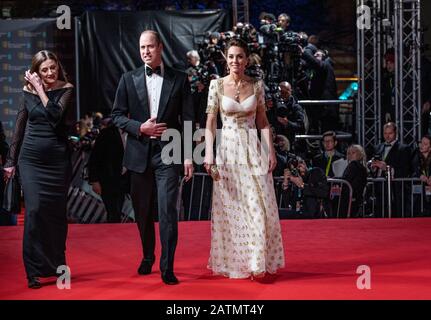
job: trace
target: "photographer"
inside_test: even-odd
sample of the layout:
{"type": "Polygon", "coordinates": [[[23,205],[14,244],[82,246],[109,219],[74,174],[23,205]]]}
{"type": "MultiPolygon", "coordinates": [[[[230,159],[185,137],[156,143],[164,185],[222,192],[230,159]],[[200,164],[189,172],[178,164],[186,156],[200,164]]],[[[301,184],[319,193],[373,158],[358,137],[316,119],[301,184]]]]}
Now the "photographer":
{"type": "Polygon", "coordinates": [[[186,71],[190,83],[191,93],[193,101],[194,110],[195,118],[195,123],[201,127],[205,127],[206,115],[205,110],[206,106],[207,96],[208,93],[206,89],[208,88],[209,82],[213,78],[217,77],[217,70],[210,59],[209,61],[202,65],[200,62],[200,56],[196,50],[191,50],[186,53],[189,66],[186,71]]]}
{"type": "Polygon", "coordinates": [[[245,72],[245,74],[257,80],[263,80],[265,76],[262,67],[262,60],[258,54],[254,53],[251,53],[249,57],[249,64],[245,72]]]}
{"type": "Polygon", "coordinates": [[[284,31],[282,32],[287,32],[289,28],[291,21],[291,19],[289,15],[285,13],[281,13],[278,17],[278,26],[284,31]]]}
{"type": "MultiPolygon", "coordinates": [[[[298,200],[302,200],[302,212],[304,217],[313,218],[320,218],[321,216],[324,200],[329,198],[329,188],[325,174],[320,168],[314,168],[308,169],[304,160],[298,157],[289,162],[288,169],[285,169],[283,187],[285,189],[291,188],[291,194],[298,195],[294,198],[297,204],[298,200]]],[[[296,206],[298,211],[298,203],[296,206]]]]}
{"type": "Polygon", "coordinates": [[[286,136],[292,144],[295,142],[295,134],[300,134],[305,132],[305,118],[304,111],[292,94],[292,88],[290,83],[284,81],[279,84],[279,93],[274,96],[273,107],[269,111],[268,117],[270,122],[274,124],[277,133],[286,136]]]}
{"type": "MultiPolygon", "coordinates": [[[[313,54],[310,45],[306,50],[301,47],[302,57],[310,71],[310,88],[309,93],[312,100],[337,100],[337,88],[333,65],[333,62],[324,51],[318,50],[313,54]]],[[[323,105],[325,106],[313,107],[306,111],[310,118],[311,124],[310,128],[318,132],[324,132],[330,130],[337,130],[339,126],[339,105],[323,105]],[[324,110],[319,110],[321,108],[324,110]]]]}

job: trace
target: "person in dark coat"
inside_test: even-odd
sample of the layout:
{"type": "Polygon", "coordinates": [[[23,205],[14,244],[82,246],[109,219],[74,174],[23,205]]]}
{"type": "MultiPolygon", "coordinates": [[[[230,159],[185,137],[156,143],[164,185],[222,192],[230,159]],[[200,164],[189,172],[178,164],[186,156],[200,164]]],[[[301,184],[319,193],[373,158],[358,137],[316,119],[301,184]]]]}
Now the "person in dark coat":
{"type": "MultiPolygon", "coordinates": [[[[387,166],[390,166],[393,178],[408,178],[412,175],[411,169],[412,155],[410,147],[401,143],[397,139],[397,128],[394,122],[389,122],[384,125],[384,133],[383,133],[385,142],[378,145],[375,149],[374,155],[371,162],[371,168],[374,177],[384,177],[387,172],[387,166]]],[[[404,216],[406,216],[406,210],[410,210],[410,199],[409,195],[410,191],[410,185],[408,184],[404,186],[404,191],[401,182],[395,182],[392,192],[392,216],[401,217],[404,210],[404,216]],[[404,206],[403,208],[402,201],[404,196],[404,206]]],[[[376,192],[380,193],[377,197],[376,217],[382,217],[383,213],[383,209],[387,210],[387,203],[385,208],[381,208],[382,199],[381,188],[376,188],[376,192]]]]}
{"type": "Polygon", "coordinates": [[[122,166],[124,153],[123,139],[121,133],[118,128],[114,126],[111,119],[107,118],[102,121],[102,129],[96,139],[88,161],[88,167],[89,183],[92,185],[93,191],[101,196],[107,212],[107,222],[113,223],[117,223],[121,222],[122,209],[127,185],[127,180],[125,171],[122,166]]]}
{"type": "MultiPolygon", "coordinates": [[[[9,146],[6,140],[6,139],[3,127],[2,122],[0,122],[0,168],[3,172],[3,166],[4,166],[9,149],[9,146]]],[[[0,212],[0,226],[10,225],[14,225],[13,216],[5,212],[0,212]]],[[[4,179],[1,179],[0,184],[0,211],[2,211],[3,198],[5,183],[4,179]]]]}
{"type": "Polygon", "coordinates": [[[328,178],[334,177],[334,174],[332,166],[333,163],[338,160],[344,158],[344,155],[335,149],[338,143],[336,133],[333,131],[327,131],[322,136],[322,142],[324,150],[319,154],[312,159],[312,163],[313,167],[317,167],[323,170],[323,171],[328,178]]]}
{"type": "Polygon", "coordinates": [[[316,167],[309,169],[304,160],[298,157],[298,163],[297,170],[299,174],[292,174],[291,170],[285,170],[284,181],[283,183],[285,187],[289,182],[293,182],[295,190],[294,193],[299,194],[302,199],[302,213],[305,218],[320,218],[322,213],[323,202],[329,198],[329,186],[327,182],[327,179],[322,169],[316,167]]]}
{"type": "MultiPolygon", "coordinates": [[[[308,67],[311,71],[310,90],[309,89],[310,98],[314,100],[337,100],[337,88],[333,62],[324,51],[318,50],[313,54],[308,50],[302,49],[302,57],[308,67]]],[[[310,120],[310,131],[318,132],[322,132],[339,129],[339,105],[326,105],[322,106],[312,106],[306,110],[310,120]]]]}
{"type": "Polygon", "coordinates": [[[153,191],[153,186],[157,188],[159,226],[160,230],[161,249],[160,268],[162,281],[170,286],[180,283],[174,273],[174,259],[178,236],[178,214],[176,205],[181,167],[183,167],[187,182],[193,175],[192,151],[184,143],[183,159],[178,159],[183,163],[167,163],[162,156],[162,150],[170,141],[164,141],[160,138],[167,129],[175,129],[182,133],[189,123],[193,129],[194,112],[190,86],[187,75],[175,70],[162,62],[162,56],[163,45],[160,34],[152,30],[146,30],[140,36],[139,47],[142,60],[145,64],[137,69],[124,73],[120,79],[115,98],[112,112],[112,116],[114,124],[128,133],[123,163],[130,173],[131,185],[131,197],[143,249],[143,258],[138,269],[139,275],[149,275],[152,271],[152,267],[155,261],[155,237],[153,191]]]}
{"type": "Polygon", "coordinates": [[[417,150],[415,150],[412,162],[413,177],[420,178],[423,185],[423,190],[422,190],[424,198],[423,201],[423,212],[421,212],[421,207],[420,198],[415,200],[415,208],[414,212],[424,216],[431,216],[431,136],[427,135],[422,137],[421,141],[417,150]]]}
{"type": "MultiPolygon", "coordinates": [[[[354,144],[347,149],[347,159],[349,163],[343,174],[342,179],[350,183],[352,187],[352,201],[350,215],[352,217],[358,217],[360,208],[363,201],[363,193],[367,183],[367,176],[368,174],[366,166],[366,155],[362,146],[354,144]]],[[[341,203],[340,216],[347,216],[348,192],[347,188],[343,188],[343,191],[341,199],[341,203]]]]}

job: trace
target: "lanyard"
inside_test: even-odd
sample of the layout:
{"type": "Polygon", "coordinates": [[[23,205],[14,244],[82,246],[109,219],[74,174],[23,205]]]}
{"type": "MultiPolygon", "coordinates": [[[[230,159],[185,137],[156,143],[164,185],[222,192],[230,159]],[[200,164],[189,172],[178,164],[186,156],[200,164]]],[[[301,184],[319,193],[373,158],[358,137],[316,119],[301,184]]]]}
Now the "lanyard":
{"type": "Polygon", "coordinates": [[[332,160],[332,156],[330,156],[326,167],[325,175],[328,176],[331,165],[332,160]]]}

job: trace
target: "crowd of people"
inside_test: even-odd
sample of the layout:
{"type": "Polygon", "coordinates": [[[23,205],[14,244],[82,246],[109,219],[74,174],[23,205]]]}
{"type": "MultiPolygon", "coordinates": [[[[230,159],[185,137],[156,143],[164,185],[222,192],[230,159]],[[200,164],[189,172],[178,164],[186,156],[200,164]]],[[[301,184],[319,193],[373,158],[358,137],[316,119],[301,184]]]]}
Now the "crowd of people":
{"type": "MultiPolygon", "coordinates": [[[[264,80],[266,112],[272,131],[277,160],[277,165],[273,173],[277,176],[285,176],[285,180],[292,181],[293,188],[286,188],[291,202],[289,206],[294,208],[299,193],[302,199],[307,198],[307,192],[297,192],[296,178],[291,179],[291,171],[293,163],[296,171],[304,173],[308,170],[298,170],[303,162],[309,168],[321,170],[319,183],[328,178],[343,178],[353,186],[353,194],[351,216],[358,216],[363,203],[367,178],[385,177],[387,165],[391,167],[395,178],[409,178],[422,176],[417,171],[423,140],[418,147],[401,145],[397,139],[394,99],[394,52],[390,49],[385,55],[385,69],[383,73],[382,120],[385,124],[384,129],[385,142],[368,150],[354,143],[349,144],[336,138],[340,128],[339,109],[338,105],[301,106],[298,101],[302,99],[321,100],[337,100],[337,88],[334,70],[334,63],[327,51],[319,47],[319,38],[314,35],[308,36],[303,32],[294,32],[290,29],[291,19],[287,13],[280,14],[276,20],[274,14],[262,13],[260,29],[240,22],[232,31],[208,33],[208,38],[199,46],[199,50],[192,50],[187,53],[189,79],[191,83],[195,109],[196,122],[200,128],[205,127],[206,116],[204,112],[208,95],[209,81],[226,75],[226,65],[225,48],[230,39],[240,39],[245,41],[250,52],[245,73],[256,80],[264,80]],[[294,136],[305,133],[321,135],[321,143],[318,148],[302,140],[297,140],[294,136]]],[[[335,187],[327,192],[319,193],[325,197],[315,197],[320,205],[314,210],[302,208],[310,217],[334,216],[336,210],[332,200],[341,201],[335,187]]],[[[424,132],[428,132],[427,114],[429,110],[430,98],[423,89],[423,122],[424,132]]],[[[399,203],[394,203],[394,216],[400,216],[409,213],[408,200],[403,206],[399,203]]],[[[378,217],[383,216],[381,197],[378,192],[374,215],[378,217]]],[[[393,193],[401,192],[402,184],[397,182],[393,193]]],[[[343,200],[338,213],[346,211],[343,200]]],[[[428,60],[424,59],[423,64],[426,70],[428,60]]],[[[428,194],[425,198],[425,204],[430,200],[428,194]]],[[[423,72],[425,79],[429,72],[423,72]]],[[[396,197],[398,202],[402,197],[396,197]]]]}
{"type": "MultiPolygon", "coordinates": [[[[322,133],[322,149],[311,158],[295,140],[295,134],[305,131],[306,113],[296,100],[294,86],[285,79],[277,79],[277,88],[271,88],[272,75],[266,72],[249,75],[246,71],[252,55],[249,44],[240,38],[232,38],[226,44],[224,55],[228,72],[209,81],[207,98],[192,95],[205,92],[206,83],[198,83],[193,87],[193,72],[186,74],[164,64],[162,60],[163,43],[159,34],[151,29],[140,34],[139,48],[143,66],[122,75],[117,88],[112,114],[105,117],[101,114],[87,115],[76,124],[73,133],[66,129],[66,114],[70,109],[73,86],[68,80],[60,62],[54,53],[44,50],[34,55],[31,68],[24,75],[23,102],[19,109],[13,138],[9,150],[0,131],[1,158],[5,180],[10,181],[19,171],[24,197],[26,215],[25,219],[23,254],[29,288],[41,288],[40,277],[55,276],[57,266],[66,264],[65,247],[67,232],[67,199],[72,173],[71,152],[76,151],[89,152],[88,179],[94,191],[101,195],[108,213],[108,222],[119,222],[125,191],[130,193],[142,247],[142,259],[137,271],[141,275],[151,274],[155,259],[155,243],[154,210],[158,214],[161,248],[160,268],[162,281],[169,286],[180,283],[174,273],[174,259],[178,236],[178,215],[176,207],[179,177],[183,175],[187,184],[196,169],[187,151],[179,163],[165,161],[164,148],[170,143],[160,138],[169,129],[182,131],[187,122],[205,127],[205,154],[203,168],[213,179],[211,226],[211,248],[208,266],[214,273],[233,278],[256,278],[284,267],[283,245],[273,175],[283,176],[283,189],[289,196],[288,201],[310,218],[335,217],[333,198],[339,197],[342,213],[346,212],[343,192],[327,183],[328,178],[337,177],[349,182],[353,190],[351,216],[359,217],[368,176],[383,177],[388,174],[396,178],[419,177],[426,195],[425,212],[429,214],[431,200],[431,138],[427,135],[422,138],[419,149],[415,150],[398,142],[396,125],[390,121],[383,126],[384,142],[376,146],[369,161],[362,146],[354,144],[349,145],[345,156],[339,145],[331,108],[325,108],[317,116],[321,120],[317,130],[333,129],[322,133]],[[257,163],[262,145],[266,147],[268,161],[265,167],[257,163]],[[254,145],[243,132],[250,132],[259,129],[260,138],[254,145]],[[221,140],[214,149],[215,133],[220,124],[221,140]],[[198,113],[202,110],[202,100],[206,101],[204,116],[198,113]]],[[[302,57],[315,71],[311,79],[317,79],[315,90],[328,99],[333,93],[332,78],[328,73],[331,63],[324,59],[324,51],[313,51],[314,44],[296,44],[302,57]]],[[[402,184],[394,183],[393,215],[399,217],[414,204],[415,198],[400,195],[409,193],[402,184]]],[[[386,209],[377,202],[375,216],[382,217],[386,209]]],[[[280,30],[288,28],[286,15],[280,15],[280,30]]],[[[188,60],[198,60],[197,54],[191,53],[188,60]]],[[[384,199],[385,189],[375,195],[384,199]]],[[[259,57],[254,55],[254,63],[259,63],[259,57]]]]}

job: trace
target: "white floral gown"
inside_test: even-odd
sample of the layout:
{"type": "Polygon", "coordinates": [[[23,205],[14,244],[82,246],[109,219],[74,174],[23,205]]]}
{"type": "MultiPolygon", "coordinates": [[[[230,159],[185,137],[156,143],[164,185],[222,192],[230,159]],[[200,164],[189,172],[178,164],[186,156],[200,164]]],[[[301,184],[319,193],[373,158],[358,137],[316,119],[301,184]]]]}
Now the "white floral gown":
{"type": "Polygon", "coordinates": [[[217,147],[216,162],[221,179],[214,182],[213,187],[211,233],[211,248],[208,266],[215,274],[219,274],[232,278],[245,278],[262,275],[266,272],[271,273],[276,273],[277,269],[284,267],[284,255],[278,211],[273,182],[272,174],[268,174],[268,169],[260,163],[260,142],[256,134],[256,111],[265,109],[264,98],[264,90],[262,81],[255,81],[254,86],[254,94],[240,103],[224,95],[223,84],[223,79],[211,80],[209,92],[207,113],[220,113],[223,126],[217,147]]]}

